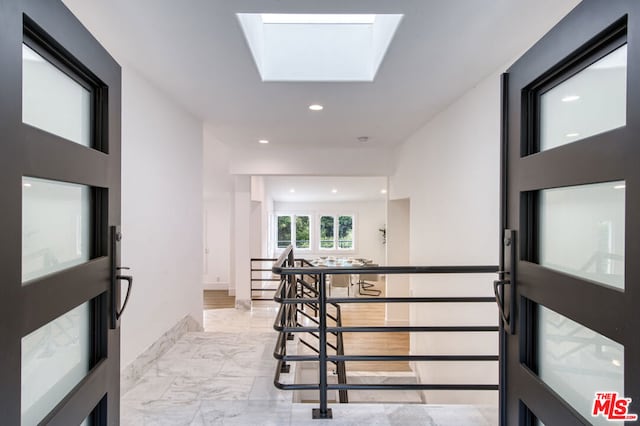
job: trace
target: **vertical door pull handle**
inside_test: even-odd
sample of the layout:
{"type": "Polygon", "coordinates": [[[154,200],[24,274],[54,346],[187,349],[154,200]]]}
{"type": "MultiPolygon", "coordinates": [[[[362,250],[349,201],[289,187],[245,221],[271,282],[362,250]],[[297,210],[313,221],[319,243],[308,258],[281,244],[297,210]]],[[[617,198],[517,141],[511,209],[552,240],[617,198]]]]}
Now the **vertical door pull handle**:
{"type": "Polygon", "coordinates": [[[504,290],[500,293],[500,287],[504,287],[504,286],[512,283],[508,280],[501,279],[493,281],[494,292],[499,311],[500,316],[507,329],[510,325],[510,315],[505,313],[505,307],[504,300],[502,294],[504,294],[504,290]]]}
{"type": "MultiPolygon", "coordinates": [[[[129,300],[133,283],[133,277],[128,275],[116,275],[115,279],[118,281],[123,281],[121,280],[127,281],[128,284],[127,291],[124,302],[120,310],[116,310],[116,320],[119,320],[126,307],[129,300]]],[[[120,267],[116,269],[128,269],[130,268],[120,267]]]]}

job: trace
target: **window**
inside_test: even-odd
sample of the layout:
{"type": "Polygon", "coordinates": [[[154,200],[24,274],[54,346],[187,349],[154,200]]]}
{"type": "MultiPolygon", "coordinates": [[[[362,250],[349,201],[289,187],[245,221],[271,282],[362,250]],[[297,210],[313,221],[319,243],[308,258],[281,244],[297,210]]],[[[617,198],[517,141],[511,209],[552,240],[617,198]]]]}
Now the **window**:
{"type": "Polygon", "coordinates": [[[320,217],[320,249],[330,250],[334,249],[343,250],[354,250],[354,230],[353,225],[354,221],[353,216],[349,215],[331,216],[325,215],[320,217]]]}
{"type": "Polygon", "coordinates": [[[321,216],[320,221],[320,249],[335,249],[334,232],[334,216],[321,216]]]}
{"type": "Polygon", "coordinates": [[[310,230],[310,217],[307,215],[277,215],[277,248],[286,248],[289,244],[293,244],[295,248],[302,249],[308,249],[311,247],[310,230]],[[294,236],[295,240],[292,240],[292,236],[294,236]]]}
{"type": "Polygon", "coordinates": [[[307,213],[303,211],[302,214],[277,213],[272,223],[276,228],[271,235],[275,235],[276,249],[285,249],[291,244],[297,249],[313,251],[351,251],[355,249],[355,215],[340,215],[326,214],[317,216],[313,215],[316,219],[311,222],[312,212],[307,213]]]}
{"type": "Polygon", "coordinates": [[[295,228],[296,242],[295,246],[298,248],[310,249],[310,220],[309,216],[296,216],[295,228]]]}
{"type": "Polygon", "coordinates": [[[354,249],[353,238],[353,216],[338,216],[338,249],[354,249]]]}
{"type": "Polygon", "coordinates": [[[286,248],[291,242],[291,216],[277,216],[277,248],[286,248]]]}

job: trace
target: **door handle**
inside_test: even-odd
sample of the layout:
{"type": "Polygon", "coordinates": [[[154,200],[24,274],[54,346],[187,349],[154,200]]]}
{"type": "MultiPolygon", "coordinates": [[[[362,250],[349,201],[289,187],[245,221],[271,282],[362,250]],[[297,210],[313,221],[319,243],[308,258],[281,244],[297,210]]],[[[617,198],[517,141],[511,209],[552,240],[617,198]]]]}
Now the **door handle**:
{"type": "Polygon", "coordinates": [[[129,270],[129,267],[117,266],[120,262],[120,244],[122,240],[122,234],[119,226],[111,226],[111,242],[110,255],[111,267],[109,299],[108,303],[109,307],[110,325],[110,329],[117,329],[120,323],[120,319],[129,302],[133,285],[133,277],[130,275],[123,275],[120,271],[129,270]],[[127,292],[123,304],[121,301],[121,281],[127,281],[127,292]]]}
{"type": "Polygon", "coordinates": [[[515,292],[516,280],[517,253],[516,248],[516,230],[506,229],[503,232],[500,265],[500,269],[498,273],[498,280],[493,281],[493,288],[500,316],[500,320],[503,325],[506,332],[510,334],[515,334],[515,324],[516,296],[515,292]]]}
{"type": "MultiPolygon", "coordinates": [[[[129,275],[116,275],[115,279],[118,281],[127,281],[128,285],[127,287],[127,291],[124,302],[122,306],[119,310],[116,307],[115,314],[116,320],[119,320],[126,307],[129,300],[133,283],[133,277],[129,275]]],[[[120,267],[116,269],[129,269],[131,268],[125,267],[120,267]]]]}
{"type": "MultiPolygon", "coordinates": [[[[506,328],[510,328],[510,314],[505,313],[505,308],[504,299],[502,295],[504,294],[504,286],[512,283],[508,280],[501,279],[493,281],[493,287],[496,300],[500,316],[506,328]],[[502,287],[502,292],[500,291],[502,287]]],[[[504,272],[500,270],[499,274],[503,274],[504,272]]]]}

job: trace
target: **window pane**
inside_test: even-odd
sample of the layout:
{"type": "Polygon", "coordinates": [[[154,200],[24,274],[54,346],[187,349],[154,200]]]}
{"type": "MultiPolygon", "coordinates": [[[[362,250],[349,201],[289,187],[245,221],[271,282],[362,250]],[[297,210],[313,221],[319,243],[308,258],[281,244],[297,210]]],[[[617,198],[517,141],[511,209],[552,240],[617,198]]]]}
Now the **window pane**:
{"type": "Polygon", "coordinates": [[[291,216],[278,216],[277,243],[277,248],[284,248],[288,247],[291,243],[291,216]]]}
{"type": "Polygon", "coordinates": [[[540,98],[540,151],[546,150],[570,143],[613,129],[624,126],[626,122],[627,45],[623,45],[598,61],[543,94],[540,98]]]}
{"type": "Polygon", "coordinates": [[[596,392],[616,392],[624,396],[624,350],[623,346],[543,306],[539,306],[537,323],[538,327],[537,343],[538,371],[539,377],[583,416],[596,424],[610,424],[605,418],[590,416],[596,392]]]}
{"type": "Polygon", "coordinates": [[[327,249],[334,249],[334,216],[322,216],[320,219],[320,248],[327,249]]]}
{"type": "Polygon", "coordinates": [[[90,321],[90,305],[88,301],[22,338],[21,389],[21,425],[35,425],[43,419],[86,375],[90,368],[91,340],[90,321]]]}
{"type": "Polygon", "coordinates": [[[22,119],[25,123],[61,137],[85,146],[91,146],[91,93],[85,88],[29,47],[23,44],[22,49],[23,80],[22,91],[23,98],[22,111],[22,119]]]}
{"type": "Polygon", "coordinates": [[[539,200],[539,263],[543,266],[593,281],[624,289],[625,249],[625,181],[614,182],[558,188],[540,191],[539,200]]]}
{"type": "Polygon", "coordinates": [[[296,248],[310,248],[309,230],[310,232],[309,220],[309,216],[296,216],[296,248]]]}
{"type": "Polygon", "coordinates": [[[339,231],[338,235],[339,239],[338,246],[339,249],[353,249],[353,216],[339,216],[339,231]]]}
{"type": "Polygon", "coordinates": [[[22,278],[23,282],[77,265],[90,259],[91,223],[91,201],[90,190],[88,186],[25,177],[23,178],[22,223],[22,278]]]}

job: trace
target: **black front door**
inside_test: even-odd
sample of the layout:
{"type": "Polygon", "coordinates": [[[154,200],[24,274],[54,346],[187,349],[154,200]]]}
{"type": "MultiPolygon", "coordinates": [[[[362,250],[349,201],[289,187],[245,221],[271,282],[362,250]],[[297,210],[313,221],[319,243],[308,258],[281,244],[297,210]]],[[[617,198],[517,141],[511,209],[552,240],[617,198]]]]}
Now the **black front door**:
{"type": "Polygon", "coordinates": [[[505,236],[505,280],[497,286],[502,293],[506,320],[503,352],[502,425],[543,425],[608,424],[612,421],[631,420],[640,412],[640,228],[640,3],[636,0],[585,0],[510,68],[503,79],[504,153],[505,236]]]}
{"type": "Polygon", "coordinates": [[[0,9],[0,271],[0,423],[4,425],[58,424],[66,426],[84,424],[99,425],[119,423],[119,328],[113,314],[119,306],[116,274],[119,245],[114,237],[120,221],[120,67],[59,0],[1,0],[0,9]]]}

